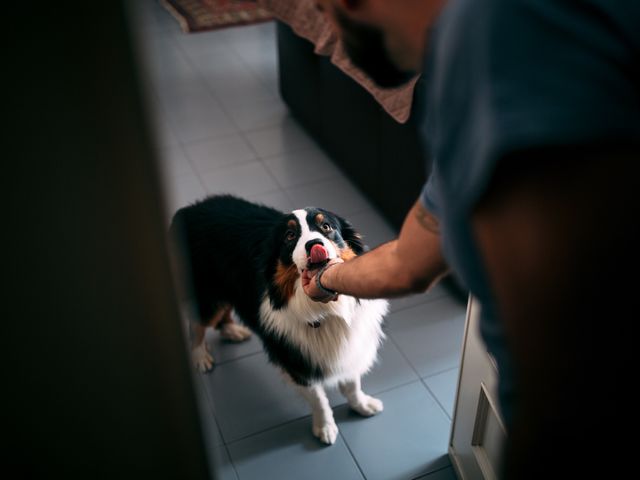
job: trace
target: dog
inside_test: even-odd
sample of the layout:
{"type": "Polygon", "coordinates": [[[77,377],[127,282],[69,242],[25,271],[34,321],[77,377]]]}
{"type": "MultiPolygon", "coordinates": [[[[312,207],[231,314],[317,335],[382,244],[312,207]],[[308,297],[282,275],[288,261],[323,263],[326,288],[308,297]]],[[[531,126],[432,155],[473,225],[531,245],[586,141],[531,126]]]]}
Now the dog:
{"type": "Polygon", "coordinates": [[[305,293],[301,285],[301,274],[305,269],[318,267],[337,257],[347,262],[366,251],[362,238],[348,221],[326,210],[310,207],[286,213],[230,195],[211,196],[177,211],[172,221],[173,236],[181,237],[188,259],[198,313],[196,321],[192,322],[192,355],[196,367],[203,372],[212,368],[213,360],[204,341],[204,331],[207,326],[216,326],[226,338],[243,341],[250,333],[245,327],[234,323],[231,316],[232,309],[261,340],[269,361],[280,369],[309,403],[312,411],[312,432],[324,444],[334,444],[338,431],[324,388],[338,386],[352,409],[366,417],[383,411],[383,401],[363,393],[360,378],[372,368],[383,340],[382,322],[388,308],[387,300],[366,300],[343,295],[328,303],[313,302],[305,293]]]}

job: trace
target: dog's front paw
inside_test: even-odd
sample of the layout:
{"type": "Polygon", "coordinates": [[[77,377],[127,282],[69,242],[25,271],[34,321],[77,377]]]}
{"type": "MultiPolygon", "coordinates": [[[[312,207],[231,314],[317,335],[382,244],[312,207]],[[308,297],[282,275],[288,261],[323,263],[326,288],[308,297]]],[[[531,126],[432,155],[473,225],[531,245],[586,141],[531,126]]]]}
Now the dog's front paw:
{"type": "Polygon", "coordinates": [[[363,395],[362,399],[359,403],[351,405],[352,409],[359,413],[360,415],[368,417],[368,416],[372,416],[382,411],[383,411],[384,406],[382,401],[376,398],[372,397],[368,395],[363,395]]]}
{"type": "Polygon", "coordinates": [[[313,434],[322,442],[328,445],[334,444],[337,438],[338,432],[338,428],[333,419],[330,421],[322,422],[316,425],[314,422],[313,429],[313,434]]]}
{"type": "Polygon", "coordinates": [[[222,338],[235,342],[241,342],[248,339],[251,335],[251,331],[247,328],[241,325],[233,323],[226,323],[221,327],[220,334],[222,338]]]}
{"type": "Polygon", "coordinates": [[[212,369],[213,368],[214,360],[211,354],[207,350],[204,344],[192,349],[192,360],[196,368],[199,372],[204,373],[212,369]]]}

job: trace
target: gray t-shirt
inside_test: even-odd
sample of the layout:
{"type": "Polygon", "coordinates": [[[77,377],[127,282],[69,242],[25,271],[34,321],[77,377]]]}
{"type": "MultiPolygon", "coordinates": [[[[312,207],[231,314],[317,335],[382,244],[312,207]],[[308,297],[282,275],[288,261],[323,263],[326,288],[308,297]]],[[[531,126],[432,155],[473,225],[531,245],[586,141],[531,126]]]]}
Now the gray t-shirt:
{"type": "Polygon", "coordinates": [[[640,0],[451,0],[445,8],[432,35],[425,71],[426,84],[428,89],[424,133],[433,161],[432,172],[421,196],[424,205],[440,219],[444,255],[457,277],[482,303],[481,332],[489,350],[496,359],[500,373],[499,395],[505,420],[510,425],[513,388],[513,378],[501,327],[478,250],[472,235],[470,220],[473,209],[485,191],[498,162],[511,153],[538,147],[587,145],[599,142],[640,142],[640,0]]]}

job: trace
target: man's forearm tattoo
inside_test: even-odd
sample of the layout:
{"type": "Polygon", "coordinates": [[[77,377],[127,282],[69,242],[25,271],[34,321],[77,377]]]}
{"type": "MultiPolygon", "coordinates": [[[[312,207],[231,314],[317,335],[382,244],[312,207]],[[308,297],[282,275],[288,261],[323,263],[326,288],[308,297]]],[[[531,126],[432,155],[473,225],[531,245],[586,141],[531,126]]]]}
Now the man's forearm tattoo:
{"type": "Polygon", "coordinates": [[[420,204],[416,209],[415,214],[416,218],[421,226],[427,230],[435,234],[440,234],[439,223],[437,219],[428,211],[420,204]]]}

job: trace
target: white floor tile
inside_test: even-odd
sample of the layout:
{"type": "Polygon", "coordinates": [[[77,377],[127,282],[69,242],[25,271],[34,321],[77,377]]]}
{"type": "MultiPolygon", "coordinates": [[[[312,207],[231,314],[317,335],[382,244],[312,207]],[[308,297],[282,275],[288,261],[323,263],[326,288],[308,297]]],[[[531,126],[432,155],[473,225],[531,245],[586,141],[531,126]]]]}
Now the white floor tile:
{"type": "Polygon", "coordinates": [[[284,212],[287,213],[292,212],[295,208],[295,206],[291,200],[284,191],[279,190],[268,193],[253,196],[249,196],[248,199],[254,202],[263,204],[284,212]]]}
{"type": "Polygon", "coordinates": [[[227,51],[229,46],[220,31],[213,31],[209,32],[204,32],[196,34],[188,34],[180,33],[174,36],[174,40],[177,46],[189,57],[195,60],[201,57],[214,54],[220,51],[227,51]]]}
{"type": "Polygon", "coordinates": [[[240,135],[235,134],[227,136],[188,143],[184,145],[186,155],[198,173],[202,174],[220,167],[231,165],[238,165],[256,160],[256,156],[253,150],[246,140],[240,135]]]}
{"type": "Polygon", "coordinates": [[[160,158],[160,165],[164,174],[169,181],[178,177],[191,175],[191,176],[195,175],[195,171],[189,162],[181,146],[177,146],[172,148],[162,150],[159,154],[160,158]]]}
{"type": "Polygon", "coordinates": [[[341,177],[330,179],[311,184],[291,188],[286,190],[288,194],[299,208],[307,206],[313,206],[326,209],[344,217],[349,219],[349,215],[371,209],[373,207],[360,192],[347,180],[341,177]]]}
{"type": "Polygon", "coordinates": [[[278,185],[263,165],[259,162],[252,162],[246,164],[221,168],[204,173],[200,177],[207,191],[212,194],[229,193],[245,197],[273,191],[279,189],[278,185]]]}
{"type": "Polygon", "coordinates": [[[318,181],[342,176],[342,173],[336,165],[318,148],[309,149],[286,153],[263,159],[263,162],[267,168],[276,178],[279,184],[286,188],[305,184],[314,183],[318,181]]]}
{"type": "MultiPolygon", "coordinates": [[[[250,103],[245,103],[244,101],[228,103],[226,109],[238,128],[242,131],[246,132],[276,125],[282,124],[287,118],[289,114],[288,110],[282,101],[269,99],[250,103]]],[[[264,93],[269,95],[265,88],[264,93]]]]}
{"type": "Polygon", "coordinates": [[[289,118],[280,125],[247,133],[246,137],[261,158],[267,157],[298,150],[317,148],[314,142],[299,126],[294,123],[293,119],[289,118]]]}
{"type": "Polygon", "coordinates": [[[201,199],[206,196],[206,192],[198,178],[194,175],[188,175],[179,177],[167,182],[167,197],[170,214],[173,214],[177,209],[201,199]]]}
{"type": "Polygon", "coordinates": [[[213,102],[203,98],[201,104],[176,105],[175,110],[168,113],[169,120],[181,142],[185,143],[228,135],[236,133],[237,129],[233,122],[221,108],[213,102]]]}

